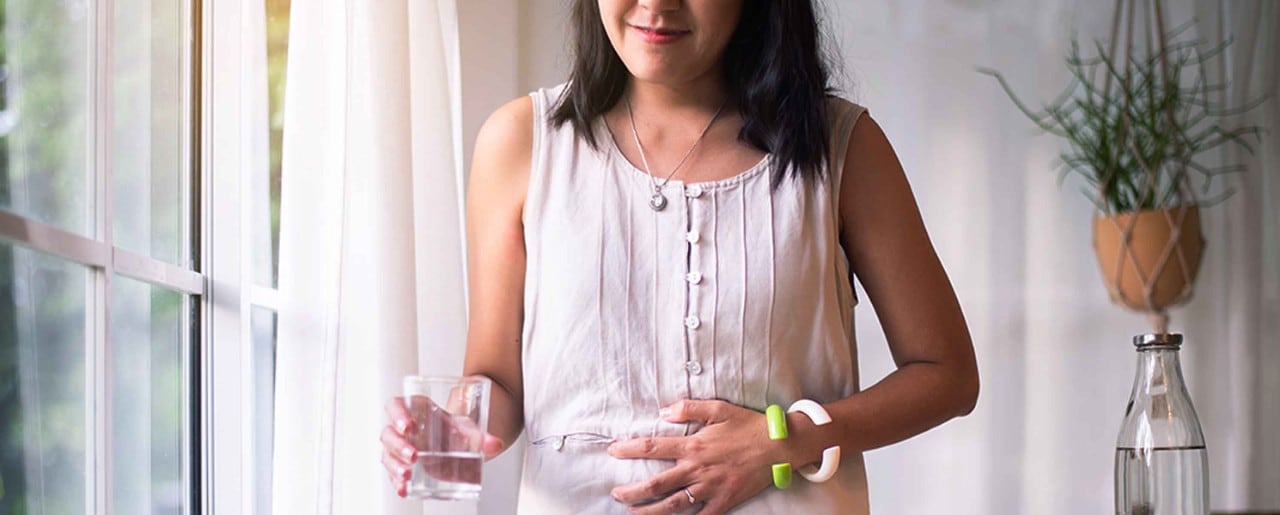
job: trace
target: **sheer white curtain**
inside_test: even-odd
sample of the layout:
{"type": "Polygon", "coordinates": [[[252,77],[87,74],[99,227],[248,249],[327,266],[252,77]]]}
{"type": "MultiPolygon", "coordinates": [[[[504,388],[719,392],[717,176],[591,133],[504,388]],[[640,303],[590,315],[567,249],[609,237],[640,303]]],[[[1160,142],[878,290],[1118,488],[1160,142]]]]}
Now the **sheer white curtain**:
{"type": "MultiPolygon", "coordinates": [[[[456,145],[456,57],[456,7],[452,0],[293,0],[283,158],[280,277],[281,308],[277,363],[274,468],[274,513],[330,514],[422,512],[423,503],[396,499],[381,466],[378,436],[385,419],[381,405],[399,391],[400,377],[414,372],[460,373],[465,323],[464,267],[456,145]]],[[[432,506],[432,513],[475,510],[471,505],[432,506]]]]}
{"type": "MultiPolygon", "coordinates": [[[[1090,203],[1078,192],[1083,182],[1070,179],[1060,188],[1051,167],[1062,143],[1051,136],[1038,135],[990,78],[973,72],[978,65],[1001,69],[1024,98],[1051,101],[1068,79],[1063,60],[1073,28],[1083,41],[1108,35],[1111,0],[1007,2],[914,0],[903,2],[825,2],[855,99],[867,104],[896,146],[917,194],[929,229],[959,294],[975,339],[984,386],[976,412],[920,437],[867,455],[873,510],[882,513],[1105,513],[1111,511],[1113,446],[1132,381],[1136,358],[1128,337],[1149,330],[1143,318],[1109,304],[1090,246],[1090,203]]],[[[1280,407],[1272,397],[1280,388],[1280,282],[1280,184],[1280,101],[1274,100],[1245,119],[1272,129],[1253,157],[1237,151],[1213,158],[1248,163],[1250,170],[1219,185],[1237,189],[1235,197],[1204,212],[1207,249],[1194,301],[1173,312],[1173,330],[1186,333],[1182,364],[1208,440],[1213,509],[1280,508],[1280,444],[1280,407]]],[[[1211,40],[1231,32],[1237,40],[1214,74],[1233,83],[1223,99],[1234,104],[1276,91],[1280,6],[1271,1],[1169,1],[1170,26],[1198,18],[1192,32],[1211,40]]],[[[859,337],[866,382],[880,378],[893,367],[872,310],[859,309],[859,337]]]]}

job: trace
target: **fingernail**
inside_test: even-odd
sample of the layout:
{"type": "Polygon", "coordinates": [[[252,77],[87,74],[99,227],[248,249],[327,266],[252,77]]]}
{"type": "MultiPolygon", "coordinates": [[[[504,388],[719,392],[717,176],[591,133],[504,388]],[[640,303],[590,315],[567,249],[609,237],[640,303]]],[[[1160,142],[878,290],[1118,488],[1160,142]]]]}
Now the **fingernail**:
{"type": "Polygon", "coordinates": [[[407,459],[411,459],[414,457],[415,451],[412,447],[406,447],[402,449],[402,455],[407,459]]]}
{"type": "Polygon", "coordinates": [[[397,422],[397,428],[400,433],[405,433],[410,423],[406,420],[402,419],[397,422]]]}
{"type": "Polygon", "coordinates": [[[669,419],[673,408],[670,407],[664,407],[659,410],[659,414],[662,419],[669,419]]]}

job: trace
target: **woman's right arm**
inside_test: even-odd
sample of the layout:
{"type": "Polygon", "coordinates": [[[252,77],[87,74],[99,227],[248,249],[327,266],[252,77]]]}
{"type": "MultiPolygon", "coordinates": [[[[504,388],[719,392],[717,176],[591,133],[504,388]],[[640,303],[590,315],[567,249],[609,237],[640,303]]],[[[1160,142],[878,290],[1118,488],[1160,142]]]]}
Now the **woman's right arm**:
{"type": "Polygon", "coordinates": [[[514,442],[523,429],[523,398],[521,343],[526,259],[522,215],[529,180],[533,141],[533,100],[526,96],[508,103],[491,115],[480,130],[475,146],[468,193],[467,219],[469,274],[470,315],[464,373],[486,376],[493,381],[488,431],[502,440],[504,448],[514,442]]]}
{"type": "MultiPolygon", "coordinates": [[[[516,440],[523,428],[523,391],[521,361],[525,259],[522,213],[529,180],[533,141],[533,100],[527,96],[512,101],[495,111],[480,129],[475,146],[467,196],[467,231],[469,283],[469,323],[463,371],[464,375],[483,375],[492,381],[488,429],[489,435],[483,445],[486,458],[494,457],[516,440]]],[[[381,436],[384,447],[383,463],[399,495],[403,497],[414,450],[404,435],[410,418],[402,399],[397,396],[386,405],[390,421],[381,436]]]]}

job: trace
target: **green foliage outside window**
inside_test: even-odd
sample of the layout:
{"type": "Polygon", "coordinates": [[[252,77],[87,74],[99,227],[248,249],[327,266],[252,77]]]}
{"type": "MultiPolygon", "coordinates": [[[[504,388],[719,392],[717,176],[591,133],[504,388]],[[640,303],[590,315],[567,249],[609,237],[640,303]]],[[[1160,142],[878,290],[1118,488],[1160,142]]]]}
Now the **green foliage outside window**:
{"type": "MultiPolygon", "coordinates": [[[[78,267],[46,267],[56,259],[0,243],[0,486],[0,512],[16,515],[28,514],[28,495],[41,495],[43,513],[85,513],[84,495],[49,495],[83,490],[85,474],[84,333],[84,280],[66,280],[78,267]],[[15,260],[27,262],[27,278],[15,276],[15,260]],[[27,395],[30,410],[23,410],[23,392],[20,386],[39,391],[38,396],[27,395]],[[18,313],[39,313],[34,319],[18,320],[18,313]],[[22,363],[35,363],[34,370],[19,371],[22,363]],[[49,482],[30,477],[30,472],[47,475],[49,482]],[[30,294],[33,289],[40,291],[39,299],[30,294]],[[23,335],[32,341],[18,342],[23,335]]],[[[77,58],[86,53],[83,14],[68,2],[41,0],[0,0],[0,111],[17,122],[0,133],[0,205],[10,206],[19,194],[43,211],[61,214],[49,222],[75,227],[85,197],[80,185],[62,180],[83,170],[85,133],[84,107],[76,101],[83,99],[84,75],[77,58]],[[19,155],[24,166],[13,166],[19,155]],[[25,185],[17,192],[13,185],[25,185]]]]}

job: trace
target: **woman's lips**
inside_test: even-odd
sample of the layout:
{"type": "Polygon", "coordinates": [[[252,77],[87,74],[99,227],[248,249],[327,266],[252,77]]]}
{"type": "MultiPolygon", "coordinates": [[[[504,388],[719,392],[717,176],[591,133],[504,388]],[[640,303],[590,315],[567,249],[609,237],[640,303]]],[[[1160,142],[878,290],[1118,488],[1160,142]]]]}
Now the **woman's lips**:
{"type": "Polygon", "coordinates": [[[656,29],[652,28],[637,26],[631,26],[641,37],[645,41],[654,44],[667,44],[672,43],[689,34],[691,31],[683,30],[677,30],[661,28],[656,29]]]}

